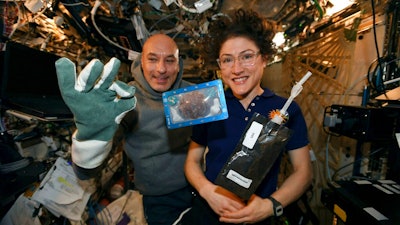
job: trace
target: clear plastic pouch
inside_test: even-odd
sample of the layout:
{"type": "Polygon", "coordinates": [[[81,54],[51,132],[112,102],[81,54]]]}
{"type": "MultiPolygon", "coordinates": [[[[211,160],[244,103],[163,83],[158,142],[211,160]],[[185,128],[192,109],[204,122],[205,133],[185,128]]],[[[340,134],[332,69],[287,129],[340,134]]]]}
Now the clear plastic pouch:
{"type": "Polygon", "coordinates": [[[164,110],[166,118],[167,128],[172,129],[220,120],[228,118],[228,114],[222,82],[220,79],[194,85],[172,91],[164,92],[162,96],[163,98],[164,110]]]}

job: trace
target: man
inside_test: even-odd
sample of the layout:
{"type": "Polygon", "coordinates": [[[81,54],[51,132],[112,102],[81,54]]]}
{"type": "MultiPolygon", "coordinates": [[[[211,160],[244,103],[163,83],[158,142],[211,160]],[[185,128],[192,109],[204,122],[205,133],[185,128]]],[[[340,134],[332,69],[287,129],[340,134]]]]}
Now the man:
{"type": "Polygon", "coordinates": [[[183,72],[183,65],[179,58],[179,51],[177,45],[169,36],[162,34],[157,34],[148,38],[143,47],[141,58],[141,65],[132,70],[134,81],[129,84],[136,87],[137,108],[128,114],[121,124],[125,131],[125,152],[132,161],[135,172],[135,186],[143,195],[143,203],[146,219],[149,224],[172,224],[183,210],[190,207],[191,194],[183,171],[183,167],[186,156],[188,145],[190,141],[191,128],[187,127],[179,129],[167,130],[162,99],[162,93],[170,90],[190,86],[188,82],[182,80],[183,72]]]}
{"type": "MultiPolygon", "coordinates": [[[[165,34],[155,34],[147,39],[143,46],[143,50],[140,57],[140,61],[136,62],[132,71],[134,80],[128,84],[135,89],[135,98],[137,102],[136,106],[116,117],[116,119],[124,116],[113,139],[114,146],[123,140],[125,153],[133,163],[135,188],[143,195],[143,203],[146,220],[149,225],[171,225],[185,209],[189,208],[191,204],[191,193],[183,172],[183,168],[191,133],[191,127],[168,130],[165,119],[162,98],[163,92],[192,85],[190,83],[182,80],[183,66],[182,62],[179,58],[179,50],[174,40],[165,34]]],[[[73,158],[78,176],[86,177],[79,175],[79,171],[88,172],[95,166],[87,167],[79,158],[79,153],[73,158]]],[[[97,104],[90,104],[92,108],[100,107],[102,100],[97,104]]],[[[122,97],[119,101],[127,101],[126,97],[122,97]]],[[[103,73],[107,73],[107,64],[103,73]]],[[[115,123],[111,119],[108,124],[115,123]]],[[[90,164],[90,159],[84,160],[90,164]]],[[[102,120],[101,116],[96,120],[102,120]]]]}

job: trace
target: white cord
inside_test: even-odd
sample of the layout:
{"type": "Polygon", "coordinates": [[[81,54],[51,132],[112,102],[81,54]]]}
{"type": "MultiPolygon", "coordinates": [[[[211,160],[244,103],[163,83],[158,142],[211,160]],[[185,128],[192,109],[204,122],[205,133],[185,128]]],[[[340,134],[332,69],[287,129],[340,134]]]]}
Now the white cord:
{"type": "Polygon", "coordinates": [[[198,10],[194,8],[189,8],[185,6],[182,2],[182,0],[174,0],[173,2],[180,8],[191,13],[198,13],[198,10]]]}
{"type": "Polygon", "coordinates": [[[190,210],[192,209],[190,208],[188,208],[182,212],[179,216],[178,219],[171,225],[177,225],[185,214],[190,210]]]}
{"type": "Polygon", "coordinates": [[[128,52],[131,51],[131,50],[120,45],[114,42],[101,32],[101,31],[98,27],[95,21],[95,15],[97,11],[97,10],[100,6],[102,4],[100,0],[96,0],[96,1],[91,11],[91,16],[92,22],[95,28],[103,38],[109,42],[111,44],[128,52]]]}
{"type": "Polygon", "coordinates": [[[191,13],[195,13],[199,14],[203,12],[209,8],[211,8],[213,4],[213,1],[204,0],[200,0],[194,4],[200,3],[199,4],[199,5],[194,8],[189,8],[185,6],[182,2],[182,0],[174,0],[173,2],[180,8],[186,11],[191,13]]]}

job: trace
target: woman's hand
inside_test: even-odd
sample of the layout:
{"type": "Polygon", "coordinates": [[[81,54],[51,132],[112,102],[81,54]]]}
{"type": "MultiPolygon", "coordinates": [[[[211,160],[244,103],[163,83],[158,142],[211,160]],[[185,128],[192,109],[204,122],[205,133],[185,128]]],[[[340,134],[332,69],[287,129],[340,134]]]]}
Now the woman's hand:
{"type": "Polygon", "coordinates": [[[228,223],[249,223],[249,224],[258,222],[263,220],[268,217],[273,215],[273,211],[272,202],[268,199],[263,199],[256,195],[252,195],[247,205],[239,210],[233,211],[227,211],[221,214],[220,221],[228,223]]]}
{"type": "Polygon", "coordinates": [[[213,184],[208,187],[209,188],[203,189],[202,189],[201,193],[202,197],[206,200],[215,213],[221,216],[226,213],[229,212],[235,212],[245,207],[245,203],[239,198],[231,192],[219,186],[213,184]]]}

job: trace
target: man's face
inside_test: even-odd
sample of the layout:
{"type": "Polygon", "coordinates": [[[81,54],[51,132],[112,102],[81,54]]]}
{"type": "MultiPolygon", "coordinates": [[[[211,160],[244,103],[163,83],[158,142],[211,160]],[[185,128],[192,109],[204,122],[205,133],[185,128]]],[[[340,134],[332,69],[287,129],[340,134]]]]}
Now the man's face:
{"type": "Polygon", "coordinates": [[[142,67],[145,78],[153,90],[160,92],[164,92],[169,90],[174,83],[177,77],[179,70],[179,51],[174,41],[164,36],[157,36],[149,38],[143,48],[142,57],[142,67]]]}

